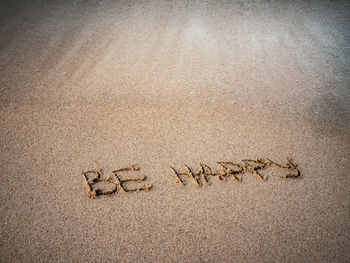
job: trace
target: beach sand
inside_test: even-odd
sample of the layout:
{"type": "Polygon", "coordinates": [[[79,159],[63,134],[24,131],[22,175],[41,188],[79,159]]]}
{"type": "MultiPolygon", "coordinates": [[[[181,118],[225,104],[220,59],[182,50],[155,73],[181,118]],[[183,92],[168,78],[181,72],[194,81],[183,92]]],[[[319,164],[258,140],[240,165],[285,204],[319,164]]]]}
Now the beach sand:
{"type": "Polygon", "coordinates": [[[0,2],[0,179],[1,217],[0,240],[0,262],[350,262],[349,188],[350,118],[349,94],[350,80],[350,5],[345,1],[260,1],[88,1],[7,1],[0,2]],[[295,179],[279,178],[285,171],[275,168],[264,171],[268,178],[265,182],[248,173],[243,174],[241,183],[230,179],[225,183],[211,177],[211,186],[195,187],[188,178],[186,186],[181,187],[172,176],[170,165],[183,172],[186,164],[195,169],[202,162],[216,168],[218,160],[240,162],[244,158],[268,158],[284,164],[290,155],[300,167],[303,177],[295,179]],[[142,171],[124,175],[128,178],[147,175],[145,183],[154,185],[150,191],[88,198],[82,177],[82,171],[101,168],[105,177],[112,175],[112,170],[137,164],[142,171]]]}

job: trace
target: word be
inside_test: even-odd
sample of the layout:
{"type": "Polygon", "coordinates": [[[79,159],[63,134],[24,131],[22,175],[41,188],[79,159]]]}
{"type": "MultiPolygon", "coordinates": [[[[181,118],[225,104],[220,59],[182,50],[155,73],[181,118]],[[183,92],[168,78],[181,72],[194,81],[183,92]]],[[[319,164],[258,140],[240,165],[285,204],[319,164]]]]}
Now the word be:
{"type": "Polygon", "coordinates": [[[297,165],[290,157],[287,157],[287,163],[284,165],[279,164],[269,159],[258,159],[254,160],[250,159],[245,159],[240,162],[242,163],[235,163],[230,161],[222,162],[217,162],[222,168],[218,171],[214,170],[204,163],[200,163],[200,167],[196,171],[192,170],[189,166],[185,165],[186,169],[184,172],[179,172],[173,167],[171,167],[172,171],[172,174],[176,180],[176,184],[177,183],[183,186],[187,184],[186,183],[182,176],[186,176],[191,179],[194,185],[198,187],[205,185],[211,185],[208,179],[211,175],[211,177],[217,177],[221,181],[226,182],[227,178],[231,178],[241,183],[242,179],[241,175],[247,172],[254,175],[259,179],[263,181],[267,181],[267,176],[262,174],[261,175],[261,171],[273,166],[290,171],[288,174],[281,175],[282,178],[297,178],[303,176],[297,165]]]}
{"type": "Polygon", "coordinates": [[[121,179],[119,173],[123,172],[134,171],[140,171],[140,168],[134,165],[130,167],[123,168],[112,171],[113,174],[112,177],[107,178],[103,178],[101,169],[92,170],[88,171],[82,173],[84,182],[86,187],[88,196],[91,198],[95,198],[99,196],[104,195],[110,196],[113,195],[119,191],[123,193],[132,192],[147,191],[151,189],[152,185],[148,185],[146,184],[141,187],[131,189],[126,187],[126,183],[132,182],[145,181],[147,176],[141,176],[137,178],[131,179],[121,179]],[[110,189],[102,189],[95,186],[99,183],[104,183],[109,185],[110,189]]]}

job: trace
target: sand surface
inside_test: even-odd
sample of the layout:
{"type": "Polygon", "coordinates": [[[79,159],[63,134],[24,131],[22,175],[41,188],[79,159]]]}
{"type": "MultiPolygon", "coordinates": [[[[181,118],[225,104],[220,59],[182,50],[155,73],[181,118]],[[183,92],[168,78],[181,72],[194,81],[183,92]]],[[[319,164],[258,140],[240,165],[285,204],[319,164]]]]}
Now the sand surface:
{"type": "Polygon", "coordinates": [[[0,4],[0,200],[0,262],[350,262],[349,183],[350,124],[350,6],[348,1],[299,1],[150,1],[24,1],[2,0],[0,4]],[[201,161],[215,167],[215,162],[224,160],[239,161],[245,158],[269,158],[285,164],[286,156],[294,157],[304,176],[299,179],[281,179],[279,169],[266,170],[269,179],[263,183],[247,172],[241,184],[229,179],[225,184],[213,178],[211,185],[197,188],[189,181],[187,186],[179,187],[171,175],[170,165],[183,170],[186,164],[196,169],[201,161]],[[113,170],[137,163],[153,187],[149,192],[131,193],[93,199],[87,197],[81,174],[85,170],[101,168],[107,177],[113,170]]]}

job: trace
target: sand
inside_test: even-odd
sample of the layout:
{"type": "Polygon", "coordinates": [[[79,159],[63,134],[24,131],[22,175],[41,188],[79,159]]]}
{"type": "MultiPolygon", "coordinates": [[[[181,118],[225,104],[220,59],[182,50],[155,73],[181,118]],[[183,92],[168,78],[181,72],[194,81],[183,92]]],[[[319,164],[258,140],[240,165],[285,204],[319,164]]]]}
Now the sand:
{"type": "MultiPolygon", "coordinates": [[[[0,195],[1,201],[0,262],[350,262],[349,186],[350,118],[349,94],[350,82],[350,4],[346,1],[247,1],[22,1],[2,0],[0,4],[0,195]],[[210,177],[211,185],[196,187],[188,177],[186,186],[177,185],[170,166],[184,172],[186,164],[195,170],[202,162],[217,168],[217,161],[239,162],[243,159],[269,158],[279,163],[285,163],[290,155],[299,166],[304,177],[296,179],[279,178],[283,172],[275,167],[262,172],[269,177],[265,182],[248,173],[242,174],[242,182],[230,179],[225,183],[210,177]],[[147,177],[144,183],[153,185],[149,191],[123,193],[92,199],[87,196],[81,172],[101,168],[105,177],[111,176],[113,171],[136,163],[142,170],[128,174],[122,178],[147,177]]],[[[129,187],[143,185],[130,183],[129,187]]]]}

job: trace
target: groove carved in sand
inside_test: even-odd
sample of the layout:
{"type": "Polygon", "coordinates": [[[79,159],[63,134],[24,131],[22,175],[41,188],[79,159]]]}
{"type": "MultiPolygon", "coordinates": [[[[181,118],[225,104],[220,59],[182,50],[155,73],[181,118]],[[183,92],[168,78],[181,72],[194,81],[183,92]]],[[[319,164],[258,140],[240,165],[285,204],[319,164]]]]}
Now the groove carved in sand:
{"type": "Polygon", "coordinates": [[[142,182],[146,180],[146,176],[142,176],[135,178],[122,179],[120,173],[132,171],[140,171],[140,168],[134,165],[125,168],[117,169],[112,172],[112,176],[108,178],[103,178],[102,171],[98,167],[98,169],[86,171],[82,173],[84,183],[87,190],[87,193],[90,198],[95,198],[99,196],[104,196],[102,195],[110,196],[116,194],[118,191],[123,193],[132,192],[147,191],[151,189],[152,185],[144,184],[143,186],[134,188],[129,188],[125,185],[132,182],[142,182]],[[95,186],[99,183],[104,183],[109,185],[111,189],[101,189],[95,186]]]}
{"type": "Polygon", "coordinates": [[[190,166],[185,165],[185,171],[181,172],[176,170],[175,168],[171,166],[172,176],[176,179],[176,183],[177,183],[183,186],[187,184],[185,179],[186,177],[190,178],[195,186],[199,187],[203,185],[210,185],[208,178],[212,177],[216,177],[220,181],[226,182],[228,177],[241,183],[242,179],[242,174],[247,173],[253,174],[258,180],[266,181],[268,177],[260,172],[272,166],[282,169],[287,170],[289,173],[280,175],[281,178],[298,178],[302,176],[302,174],[296,162],[295,162],[289,157],[287,157],[287,162],[283,165],[282,165],[267,158],[265,159],[243,159],[240,163],[236,163],[229,161],[222,162],[217,162],[221,168],[220,170],[215,170],[210,167],[204,163],[200,163],[200,167],[195,171],[189,167],[190,166]]]}
{"type": "MultiPolygon", "coordinates": [[[[221,167],[216,170],[204,163],[200,163],[199,168],[195,170],[185,164],[185,171],[179,171],[171,166],[172,176],[176,179],[176,183],[185,186],[187,183],[185,178],[189,178],[196,187],[200,187],[204,185],[211,185],[210,178],[215,177],[220,181],[226,182],[228,178],[230,178],[240,183],[242,180],[242,175],[246,173],[250,173],[260,180],[266,181],[268,177],[261,172],[273,166],[288,171],[288,173],[280,175],[281,178],[298,178],[302,176],[302,174],[296,162],[295,162],[288,156],[286,164],[280,164],[269,159],[244,159],[237,163],[230,161],[221,161],[216,163],[221,167]]],[[[127,183],[143,182],[146,180],[146,176],[142,176],[135,178],[131,178],[123,179],[120,174],[134,171],[135,172],[141,171],[139,167],[133,165],[129,167],[117,169],[112,171],[112,176],[104,179],[101,169],[90,170],[82,173],[84,183],[87,190],[87,193],[90,198],[95,198],[99,196],[110,196],[116,194],[118,191],[122,193],[132,192],[147,191],[151,189],[152,185],[145,184],[140,187],[132,188],[127,187],[127,183]],[[99,187],[100,182],[109,186],[107,187],[99,187]]]]}

